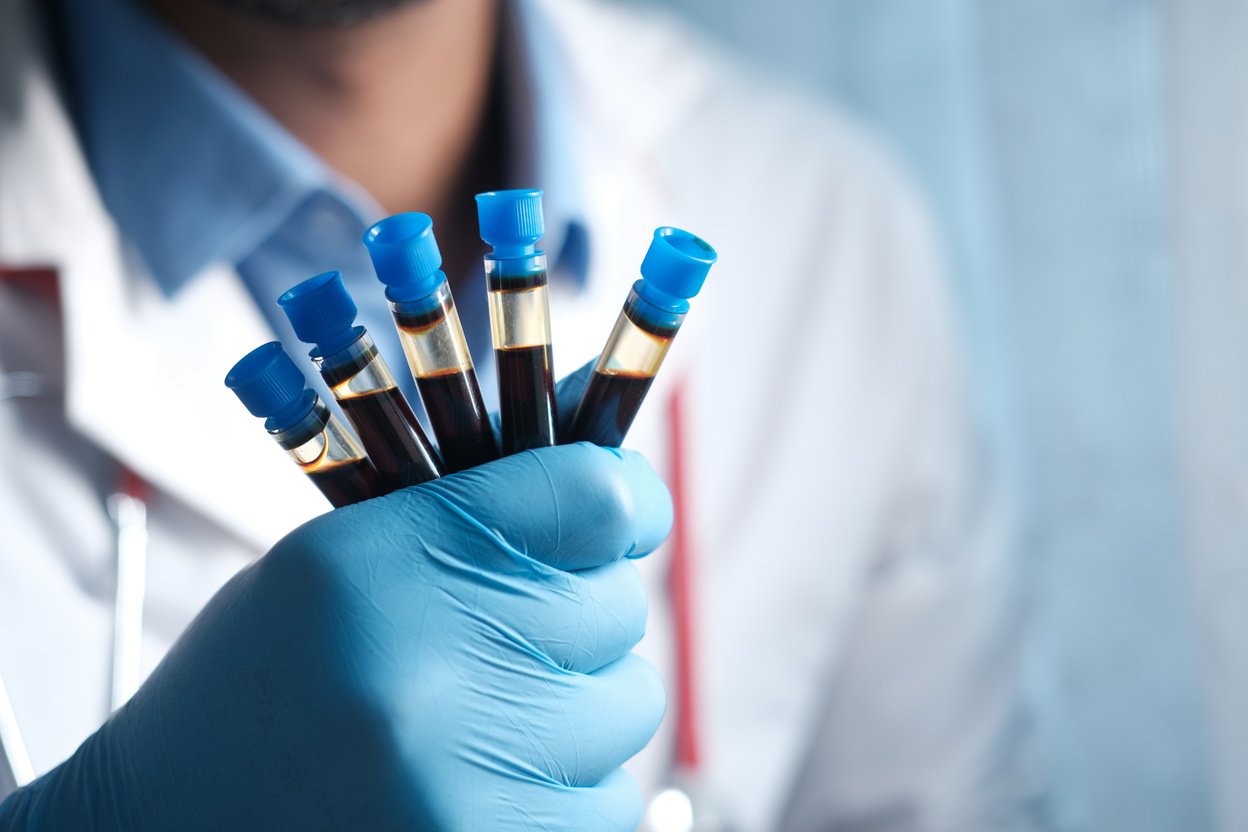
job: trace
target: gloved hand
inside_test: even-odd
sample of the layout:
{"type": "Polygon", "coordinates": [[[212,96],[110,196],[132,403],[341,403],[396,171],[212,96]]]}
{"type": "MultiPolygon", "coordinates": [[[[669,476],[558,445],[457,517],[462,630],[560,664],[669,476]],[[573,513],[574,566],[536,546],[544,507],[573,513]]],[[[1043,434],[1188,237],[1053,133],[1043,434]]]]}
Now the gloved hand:
{"type": "Polygon", "coordinates": [[[643,633],[647,605],[639,577],[629,560],[656,548],[671,526],[670,496],[646,462],[633,453],[581,444],[530,451],[325,515],[301,526],[227,584],[209,603],[138,693],[64,764],[0,806],[0,829],[61,830],[601,830],[633,830],[641,815],[640,794],[618,767],[649,741],[664,710],[664,693],[654,669],[628,653],[643,633]]]}

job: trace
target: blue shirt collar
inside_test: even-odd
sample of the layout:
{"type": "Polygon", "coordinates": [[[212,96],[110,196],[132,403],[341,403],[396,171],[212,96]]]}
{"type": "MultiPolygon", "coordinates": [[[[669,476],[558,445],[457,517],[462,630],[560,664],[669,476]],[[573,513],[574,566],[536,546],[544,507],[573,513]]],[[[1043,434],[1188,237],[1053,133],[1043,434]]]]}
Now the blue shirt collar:
{"type": "MultiPolygon", "coordinates": [[[[66,37],[85,153],[106,206],[164,291],[172,295],[213,262],[238,265],[272,237],[308,200],[319,194],[338,200],[367,223],[381,212],[362,189],[336,174],[208,62],[131,0],[64,0],[66,37]]],[[[588,268],[588,240],[582,220],[575,158],[570,145],[561,60],[553,34],[529,0],[513,0],[504,17],[504,65],[513,156],[509,161],[512,185],[538,184],[546,189],[547,247],[557,271],[580,282],[588,268]]]]}

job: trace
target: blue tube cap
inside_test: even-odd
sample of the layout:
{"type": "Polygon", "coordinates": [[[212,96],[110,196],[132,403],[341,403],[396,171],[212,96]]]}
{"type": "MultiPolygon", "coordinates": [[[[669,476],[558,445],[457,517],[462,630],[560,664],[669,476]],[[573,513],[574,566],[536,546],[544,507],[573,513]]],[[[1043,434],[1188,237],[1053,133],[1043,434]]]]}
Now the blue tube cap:
{"type": "Polygon", "coordinates": [[[696,296],[702,287],[711,267],[717,260],[717,254],[712,246],[694,234],[672,227],[659,227],[654,233],[653,239],[640,268],[644,283],[646,299],[659,306],[672,307],[674,301],[684,301],[696,296]]]}
{"type": "Polygon", "coordinates": [[[379,221],[367,230],[363,239],[371,258],[379,280],[403,299],[414,299],[426,296],[435,291],[446,278],[441,272],[442,259],[433,231],[432,219],[427,214],[413,212],[398,214],[379,221]]]}
{"type": "Polygon", "coordinates": [[[481,240],[493,247],[495,256],[500,258],[517,257],[534,254],[536,242],[544,235],[544,219],[542,207],[543,190],[539,189],[516,189],[481,193],[476,196],[481,240]]]}
{"type": "Polygon", "coordinates": [[[317,345],[323,355],[330,355],[352,343],[360,334],[354,324],[358,309],[344,284],[340,271],[331,271],[314,276],[294,286],[281,295],[277,302],[290,321],[297,337],[303,342],[317,345]]]}
{"type": "Polygon", "coordinates": [[[310,397],[303,395],[307,389],[305,377],[283,349],[279,342],[273,341],[254,349],[236,363],[225,378],[225,385],[232,390],[252,415],[265,419],[272,430],[279,430],[294,424],[309,410],[316,394],[309,390],[310,397]]]}

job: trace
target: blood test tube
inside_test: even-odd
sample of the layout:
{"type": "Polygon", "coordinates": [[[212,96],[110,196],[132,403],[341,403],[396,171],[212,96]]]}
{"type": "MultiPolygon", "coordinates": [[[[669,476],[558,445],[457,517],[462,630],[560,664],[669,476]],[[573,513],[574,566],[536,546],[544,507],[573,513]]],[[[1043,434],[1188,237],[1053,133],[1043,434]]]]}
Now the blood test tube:
{"type": "Polygon", "coordinates": [[[265,419],[265,428],[336,508],[384,494],[379,476],[358,441],[342,423],[331,414],[315,392],[307,388],[304,376],[277,342],[269,342],[248,353],[227,374],[225,382],[253,415],[265,419]]]}
{"type": "Polygon", "coordinates": [[[569,441],[587,441],[606,446],[619,446],[627,433],[689,309],[689,299],[697,295],[718,255],[710,245],[693,234],[671,227],[657,228],[640,270],[642,278],[635,282],[597,363],[573,417],[569,441]]]}
{"type": "Polygon", "coordinates": [[[502,450],[505,455],[555,444],[557,418],[547,284],[547,258],[535,245],[545,232],[540,189],[490,192],[476,195],[481,239],[493,248],[483,259],[488,287],[489,310],[498,379],[502,450]]]}
{"type": "Polygon", "coordinates": [[[354,325],[358,309],[345,286],[340,273],[333,270],[307,279],[282,294],[278,300],[299,339],[314,346],[309,354],[350,423],[354,426],[387,491],[426,482],[440,476],[439,465],[428,438],[365,327],[354,325]]]}
{"type": "Polygon", "coordinates": [[[424,405],[447,473],[461,470],[498,458],[498,449],[479,388],[473,363],[445,273],[441,270],[442,258],[432,231],[432,220],[423,213],[402,213],[380,221],[366,232],[364,239],[380,281],[387,286],[386,293],[405,354],[424,405]]]}

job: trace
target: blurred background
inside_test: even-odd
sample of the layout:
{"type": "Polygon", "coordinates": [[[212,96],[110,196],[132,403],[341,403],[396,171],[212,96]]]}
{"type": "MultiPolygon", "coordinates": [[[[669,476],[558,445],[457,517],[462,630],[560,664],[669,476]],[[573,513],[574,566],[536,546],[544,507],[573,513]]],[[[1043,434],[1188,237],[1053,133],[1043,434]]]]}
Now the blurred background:
{"type": "Polygon", "coordinates": [[[984,427],[1022,507],[1019,558],[1029,603],[1028,678],[1041,769],[1051,788],[1051,812],[1061,830],[1248,830],[1248,386],[1248,255],[1245,251],[1248,209],[1248,4],[1219,0],[771,0],[616,0],[664,7],[698,22],[739,57],[848,111],[888,143],[922,189],[943,234],[984,427]]]}

